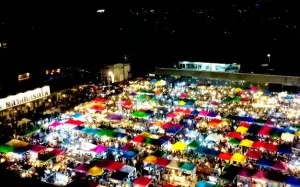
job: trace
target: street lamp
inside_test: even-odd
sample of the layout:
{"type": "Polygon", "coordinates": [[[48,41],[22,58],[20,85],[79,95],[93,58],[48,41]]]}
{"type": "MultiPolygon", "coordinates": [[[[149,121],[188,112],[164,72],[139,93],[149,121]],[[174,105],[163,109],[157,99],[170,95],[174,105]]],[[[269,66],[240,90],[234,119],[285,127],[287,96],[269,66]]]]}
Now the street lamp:
{"type": "Polygon", "coordinates": [[[267,56],[269,60],[269,65],[270,63],[271,54],[267,54],[267,56]]]}

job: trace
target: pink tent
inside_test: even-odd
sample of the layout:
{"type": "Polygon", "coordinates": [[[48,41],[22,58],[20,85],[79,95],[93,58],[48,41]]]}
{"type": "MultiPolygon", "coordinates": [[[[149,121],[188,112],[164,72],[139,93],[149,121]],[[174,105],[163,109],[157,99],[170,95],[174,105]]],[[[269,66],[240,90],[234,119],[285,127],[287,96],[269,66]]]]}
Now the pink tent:
{"type": "Polygon", "coordinates": [[[251,87],[250,90],[252,92],[257,92],[258,90],[258,88],[256,87],[251,87]]]}
{"type": "Polygon", "coordinates": [[[87,173],[90,168],[90,166],[88,164],[84,163],[82,164],[78,167],[73,170],[76,172],[87,173]]]}
{"type": "Polygon", "coordinates": [[[267,178],[267,173],[265,171],[261,170],[260,170],[256,172],[255,175],[252,176],[253,179],[266,180],[267,180],[266,176],[267,178]]]}
{"type": "Polygon", "coordinates": [[[171,118],[175,118],[177,115],[173,112],[170,113],[166,115],[168,116],[166,117],[171,118]]]}
{"type": "Polygon", "coordinates": [[[172,128],[173,124],[169,122],[165,123],[162,127],[162,128],[167,129],[168,129],[172,128]]]}
{"type": "Polygon", "coordinates": [[[207,111],[202,111],[201,112],[200,111],[198,115],[200,116],[204,116],[205,117],[210,113],[207,111]]]}
{"type": "Polygon", "coordinates": [[[250,178],[251,177],[250,170],[246,168],[243,168],[239,173],[238,175],[243,177],[250,178]]]}
{"type": "Polygon", "coordinates": [[[98,146],[92,149],[91,150],[91,151],[96,153],[99,154],[106,151],[107,149],[108,148],[102,145],[96,145],[98,146]]]}
{"type": "Polygon", "coordinates": [[[125,145],[120,148],[120,149],[124,151],[128,151],[133,150],[134,146],[129,144],[125,144],[125,145]]]}
{"type": "Polygon", "coordinates": [[[57,121],[53,122],[53,123],[48,126],[54,128],[55,128],[61,125],[61,123],[57,121]]]}
{"type": "Polygon", "coordinates": [[[275,162],[275,163],[272,167],[272,169],[277,170],[285,171],[287,168],[287,164],[283,162],[279,161],[275,162]]]}
{"type": "Polygon", "coordinates": [[[273,126],[275,125],[275,122],[271,121],[272,120],[267,120],[264,124],[264,125],[268,125],[273,126]]]}
{"type": "Polygon", "coordinates": [[[40,145],[33,145],[30,150],[32,152],[38,153],[43,151],[47,149],[48,148],[40,145]]]}
{"type": "Polygon", "coordinates": [[[184,99],[189,97],[189,95],[185,93],[181,93],[179,97],[179,98],[184,99]]]}

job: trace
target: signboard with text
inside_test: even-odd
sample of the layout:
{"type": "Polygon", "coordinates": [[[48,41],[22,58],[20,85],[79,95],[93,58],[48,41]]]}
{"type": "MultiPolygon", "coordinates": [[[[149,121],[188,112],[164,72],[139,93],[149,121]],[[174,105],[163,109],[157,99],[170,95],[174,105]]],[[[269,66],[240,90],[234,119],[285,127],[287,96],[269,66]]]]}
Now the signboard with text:
{"type": "Polygon", "coordinates": [[[20,105],[40,99],[45,97],[50,96],[50,88],[49,86],[45,86],[41,88],[36,88],[36,89],[15,95],[6,97],[7,98],[0,99],[0,111],[4,110],[20,105]]]}

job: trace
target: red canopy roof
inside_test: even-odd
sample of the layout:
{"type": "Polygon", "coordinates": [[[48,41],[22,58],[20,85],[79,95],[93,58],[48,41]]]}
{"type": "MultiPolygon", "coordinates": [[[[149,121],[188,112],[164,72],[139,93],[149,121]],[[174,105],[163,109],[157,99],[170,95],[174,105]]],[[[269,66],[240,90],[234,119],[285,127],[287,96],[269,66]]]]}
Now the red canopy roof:
{"type": "Polygon", "coordinates": [[[96,98],[92,100],[93,102],[104,103],[108,102],[108,99],[102,98],[96,98]]]}
{"type": "Polygon", "coordinates": [[[153,179],[147,177],[141,176],[143,177],[139,177],[139,178],[135,180],[133,184],[135,185],[133,186],[146,187],[151,183],[153,179]]]}
{"type": "Polygon", "coordinates": [[[78,120],[70,119],[67,121],[63,123],[65,124],[78,125],[83,125],[85,122],[78,120]]]}
{"type": "Polygon", "coordinates": [[[287,168],[287,164],[283,162],[279,161],[277,161],[272,167],[272,169],[277,170],[285,171],[287,168]]]}
{"type": "Polygon", "coordinates": [[[266,143],[264,147],[266,151],[267,150],[272,152],[276,152],[278,147],[278,146],[271,143],[266,143]]]}
{"type": "Polygon", "coordinates": [[[156,165],[162,167],[166,167],[171,161],[165,158],[158,158],[155,164],[156,165]]]}
{"type": "Polygon", "coordinates": [[[265,148],[265,143],[260,141],[256,141],[252,144],[252,148],[261,149],[261,148],[265,148]]]}
{"type": "Polygon", "coordinates": [[[128,108],[132,106],[133,105],[131,101],[126,101],[121,105],[124,107],[128,108]]]}
{"type": "Polygon", "coordinates": [[[118,162],[114,162],[110,164],[106,169],[113,171],[118,171],[123,167],[124,167],[125,164],[118,162]]]}
{"type": "Polygon", "coordinates": [[[56,156],[57,156],[64,153],[65,151],[61,149],[55,148],[50,152],[51,155],[56,156]]]}
{"type": "Polygon", "coordinates": [[[105,110],[106,108],[107,107],[103,107],[95,105],[89,109],[92,109],[96,111],[99,111],[100,112],[105,110]]]}
{"type": "Polygon", "coordinates": [[[140,143],[144,141],[145,137],[140,135],[137,136],[132,139],[133,142],[140,143]]]}
{"type": "Polygon", "coordinates": [[[242,124],[241,122],[239,126],[243,126],[244,127],[249,128],[251,125],[245,122],[242,122],[242,124]]]}
{"type": "Polygon", "coordinates": [[[258,135],[267,136],[269,136],[270,132],[272,128],[268,126],[263,126],[258,133],[258,135]]]}
{"type": "Polygon", "coordinates": [[[242,140],[243,139],[243,135],[241,133],[237,132],[229,132],[226,136],[226,137],[231,138],[236,138],[242,140]]]}
{"type": "Polygon", "coordinates": [[[101,161],[96,163],[96,167],[97,166],[101,168],[107,169],[113,162],[114,164],[114,161],[107,159],[103,159],[105,160],[101,160],[101,161]]]}
{"type": "Polygon", "coordinates": [[[261,158],[262,153],[260,151],[256,151],[253,150],[249,151],[248,151],[246,155],[246,157],[251,159],[258,160],[261,158]]]}
{"type": "Polygon", "coordinates": [[[220,153],[218,156],[219,159],[224,160],[231,160],[232,154],[226,153],[220,153]]]}

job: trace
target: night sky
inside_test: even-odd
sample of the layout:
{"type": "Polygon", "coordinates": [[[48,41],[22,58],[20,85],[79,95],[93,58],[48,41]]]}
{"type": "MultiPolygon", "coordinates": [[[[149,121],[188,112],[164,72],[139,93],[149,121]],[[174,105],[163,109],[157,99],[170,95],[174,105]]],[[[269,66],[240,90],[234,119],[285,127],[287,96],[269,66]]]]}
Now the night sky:
{"type": "Polygon", "coordinates": [[[129,56],[129,61],[133,64],[133,68],[146,67],[150,68],[155,66],[166,67],[171,67],[172,63],[182,60],[228,63],[236,62],[241,64],[244,72],[256,71],[262,63],[268,63],[267,53],[272,54],[271,63],[277,71],[280,67],[280,73],[299,75],[297,68],[290,68],[289,66],[295,66],[299,60],[297,53],[299,37],[298,20],[294,6],[284,1],[253,0],[249,3],[233,3],[225,2],[221,4],[200,4],[195,8],[106,8],[94,5],[89,5],[51,8],[46,6],[40,8],[14,9],[1,12],[1,33],[0,38],[8,43],[8,49],[1,53],[2,59],[12,71],[23,73],[23,71],[42,71],[46,68],[54,68],[62,66],[71,66],[89,68],[98,67],[102,64],[122,62],[125,54],[129,56]],[[97,13],[98,9],[106,9],[103,14],[97,13]]]}

